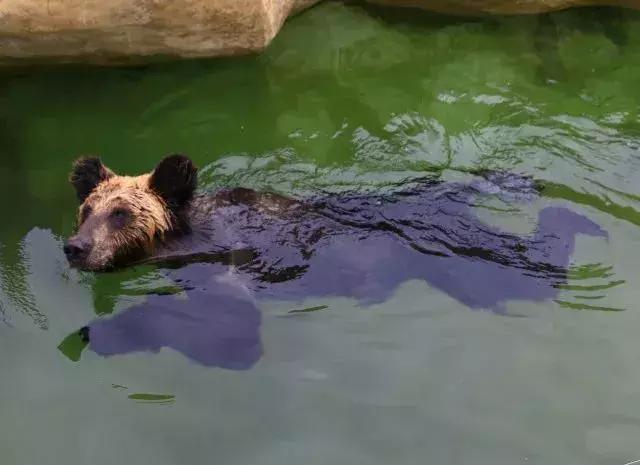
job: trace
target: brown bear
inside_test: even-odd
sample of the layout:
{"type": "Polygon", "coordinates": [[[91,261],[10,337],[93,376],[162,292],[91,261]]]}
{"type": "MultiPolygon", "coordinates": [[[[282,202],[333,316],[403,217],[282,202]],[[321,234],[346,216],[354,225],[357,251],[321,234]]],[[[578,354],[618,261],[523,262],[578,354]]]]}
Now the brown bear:
{"type": "Polygon", "coordinates": [[[216,206],[232,204],[250,205],[258,211],[280,213],[287,211],[300,204],[295,201],[272,193],[259,193],[249,189],[238,188],[229,190],[221,190],[213,194],[194,195],[197,184],[197,169],[188,157],[181,155],[171,155],[164,158],[151,173],[135,176],[121,176],[104,166],[98,157],[83,157],[75,162],[69,178],[81,203],[77,219],[77,232],[64,244],[64,252],[72,266],[85,270],[98,271],[131,264],[147,258],[195,253],[213,239],[209,233],[211,229],[210,221],[212,212],[216,206]]]}
{"type": "MultiPolygon", "coordinates": [[[[186,156],[174,155],[164,158],[151,173],[133,177],[116,175],[96,158],[82,158],[75,163],[70,178],[80,200],[77,232],[63,247],[71,266],[96,271],[152,260],[163,262],[173,269],[193,263],[208,264],[232,271],[256,295],[284,297],[335,295],[352,296],[363,302],[380,302],[387,298],[402,281],[422,279],[471,307],[500,309],[505,301],[521,299],[542,300],[555,297],[566,276],[577,233],[607,238],[607,232],[592,220],[563,207],[549,206],[539,211],[537,228],[530,236],[509,233],[484,222],[473,211],[478,195],[496,194],[509,201],[534,199],[538,187],[531,179],[507,173],[487,173],[470,183],[422,179],[407,181],[382,193],[359,193],[325,194],[298,200],[242,188],[195,194],[197,169],[186,156]]],[[[208,274],[189,266],[174,273],[185,288],[208,287],[208,274]]]]}
{"type": "Polygon", "coordinates": [[[539,211],[537,229],[529,235],[517,235],[499,229],[477,218],[474,205],[478,195],[495,194],[510,202],[534,199],[538,190],[533,180],[505,173],[483,173],[471,183],[409,180],[378,193],[332,193],[296,200],[242,188],[195,194],[197,169],[187,157],[175,155],[163,159],[150,174],[133,177],[115,175],[96,158],[78,159],[70,177],[81,202],[77,232],[63,247],[72,265],[89,270],[100,270],[152,259],[164,262],[158,272],[175,284],[181,298],[162,290],[148,289],[149,297],[109,318],[98,318],[79,332],[95,352],[105,356],[170,347],[207,366],[248,369],[262,354],[259,331],[261,317],[255,299],[298,300],[309,297],[342,296],[356,299],[362,306],[385,302],[403,281],[421,279],[471,308],[507,313],[506,302],[517,300],[541,301],[556,298],[566,280],[577,233],[606,238],[608,233],[591,219],[563,207],[549,206],[539,211]]]}

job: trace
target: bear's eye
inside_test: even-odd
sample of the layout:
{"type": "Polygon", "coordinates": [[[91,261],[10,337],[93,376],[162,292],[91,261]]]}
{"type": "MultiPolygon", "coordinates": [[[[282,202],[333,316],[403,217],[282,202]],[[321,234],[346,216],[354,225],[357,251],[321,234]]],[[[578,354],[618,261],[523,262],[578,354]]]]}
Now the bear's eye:
{"type": "Polygon", "coordinates": [[[125,209],[121,208],[117,208],[112,211],[110,215],[111,219],[115,222],[117,226],[122,227],[128,218],[129,214],[129,212],[125,209]]]}
{"type": "Polygon", "coordinates": [[[89,206],[85,206],[81,209],[80,216],[80,221],[83,222],[90,216],[92,212],[92,208],[89,206]]]}

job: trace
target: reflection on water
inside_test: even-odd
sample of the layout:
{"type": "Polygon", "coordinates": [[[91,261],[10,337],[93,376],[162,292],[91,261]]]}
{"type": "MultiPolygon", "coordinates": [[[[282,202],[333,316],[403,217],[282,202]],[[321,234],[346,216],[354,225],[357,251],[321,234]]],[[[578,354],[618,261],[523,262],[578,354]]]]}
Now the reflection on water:
{"type": "Polygon", "coordinates": [[[18,259],[13,265],[3,264],[2,249],[0,249],[0,312],[4,318],[6,316],[2,310],[4,305],[13,307],[28,317],[36,325],[41,329],[47,329],[48,324],[46,316],[39,310],[29,282],[29,275],[32,254],[36,253],[38,246],[36,233],[36,243],[33,243],[34,235],[29,235],[20,243],[18,251],[18,259]]]}

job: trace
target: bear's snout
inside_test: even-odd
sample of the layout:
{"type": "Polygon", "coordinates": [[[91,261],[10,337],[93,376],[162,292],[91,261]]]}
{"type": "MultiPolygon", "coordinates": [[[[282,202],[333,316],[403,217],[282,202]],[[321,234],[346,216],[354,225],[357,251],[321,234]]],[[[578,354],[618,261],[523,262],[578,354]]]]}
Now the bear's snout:
{"type": "Polygon", "coordinates": [[[63,250],[70,264],[74,265],[82,263],[87,257],[91,248],[91,244],[77,236],[73,236],[67,241],[63,247],[63,250]]]}

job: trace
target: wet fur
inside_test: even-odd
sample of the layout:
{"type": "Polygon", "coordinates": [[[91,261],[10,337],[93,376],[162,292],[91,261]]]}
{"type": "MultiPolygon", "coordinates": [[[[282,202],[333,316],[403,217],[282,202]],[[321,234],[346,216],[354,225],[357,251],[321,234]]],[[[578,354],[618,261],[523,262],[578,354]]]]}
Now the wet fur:
{"type": "Polygon", "coordinates": [[[84,269],[99,270],[121,266],[151,255],[170,237],[186,232],[189,228],[186,216],[197,182],[197,170],[188,158],[174,154],[162,160],[153,172],[138,176],[120,176],[104,166],[98,158],[93,157],[80,159],[74,163],[69,179],[82,203],[78,212],[77,233],[74,237],[91,247],[86,259],[74,265],[84,269]],[[118,222],[112,218],[117,212],[127,217],[118,222]]]}

